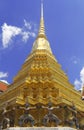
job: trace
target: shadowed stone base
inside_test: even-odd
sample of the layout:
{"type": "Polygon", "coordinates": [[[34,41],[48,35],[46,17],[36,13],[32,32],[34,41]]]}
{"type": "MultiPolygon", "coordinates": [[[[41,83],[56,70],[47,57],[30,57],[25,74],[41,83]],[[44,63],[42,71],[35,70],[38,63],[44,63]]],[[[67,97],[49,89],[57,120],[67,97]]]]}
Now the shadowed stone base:
{"type": "Polygon", "coordinates": [[[35,127],[10,127],[12,128],[7,128],[7,130],[76,130],[76,129],[68,127],[37,127],[39,128],[35,127]]]}

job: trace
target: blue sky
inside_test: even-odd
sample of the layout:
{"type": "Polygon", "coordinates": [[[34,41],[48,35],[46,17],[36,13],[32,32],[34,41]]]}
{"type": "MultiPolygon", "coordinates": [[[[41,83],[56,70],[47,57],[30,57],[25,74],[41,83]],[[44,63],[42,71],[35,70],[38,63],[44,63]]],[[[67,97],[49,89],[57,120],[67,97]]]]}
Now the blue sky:
{"type": "MultiPolygon", "coordinates": [[[[46,34],[51,46],[53,53],[58,61],[62,66],[62,68],[67,74],[69,78],[69,81],[73,84],[75,84],[75,86],[78,90],[81,87],[84,82],[84,0],[44,0],[44,16],[45,22],[46,34]]],[[[32,46],[38,32],[40,19],[40,0],[0,0],[0,80],[4,80],[10,82],[8,83],[12,83],[14,77],[21,68],[22,65],[30,52],[31,52],[32,46]]]]}

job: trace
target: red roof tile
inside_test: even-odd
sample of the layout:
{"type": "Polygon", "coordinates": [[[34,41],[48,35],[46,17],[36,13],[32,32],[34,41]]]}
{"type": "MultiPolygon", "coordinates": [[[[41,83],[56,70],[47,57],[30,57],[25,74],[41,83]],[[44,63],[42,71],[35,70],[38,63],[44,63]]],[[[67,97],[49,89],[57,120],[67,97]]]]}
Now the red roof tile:
{"type": "Polygon", "coordinates": [[[8,87],[7,86],[9,85],[1,81],[0,82],[0,90],[3,91],[7,90],[8,87]]]}

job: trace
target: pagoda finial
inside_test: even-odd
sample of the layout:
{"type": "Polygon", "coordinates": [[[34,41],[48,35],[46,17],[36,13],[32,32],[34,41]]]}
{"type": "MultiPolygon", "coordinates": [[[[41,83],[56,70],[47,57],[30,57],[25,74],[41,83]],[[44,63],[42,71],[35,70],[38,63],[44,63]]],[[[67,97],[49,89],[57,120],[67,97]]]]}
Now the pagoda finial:
{"type": "Polygon", "coordinates": [[[41,0],[41,15],[40,26],[39,30],[38,37],[44,37],[42,36],[47,37],[45,36],[45,32],[44,19],[43,14],[44,14],[43,1],[44,0],[41,0]]]}
{"type": "Polygon", "coordinates": [[[43,2],[45,1],[41,0],[40,3],[41,1],[41,7],[40,5],[41,11],[40,16],[41,14],[40,19],[40,25],[38,34],[36,39],[33,45],[32,52],[36,51],[37,50],[46,50],[50,52],[51,54],[52,52],[50,46],[45,33],[44,19],[44,8],[43,4],[44,6],[43,2]]]}
{"type": "Polygon", "coordinates": [[[41,0],[41,18],[43,18],[43,13],[44,15],[43,10],[43,0],[41,0]]]}

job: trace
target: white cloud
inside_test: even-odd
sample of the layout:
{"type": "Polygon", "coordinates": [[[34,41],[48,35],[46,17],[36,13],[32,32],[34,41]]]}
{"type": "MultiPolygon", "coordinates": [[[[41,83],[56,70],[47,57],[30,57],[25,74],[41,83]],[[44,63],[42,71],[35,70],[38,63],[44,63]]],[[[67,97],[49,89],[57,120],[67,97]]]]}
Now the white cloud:
{"type": "Polygon", "coordinates": [[[29,34],[33,37],[36,37],[36,34],[33,32],[32,32],[29,34]]]}
{"type": "Polygon", "coordinates": [[[73,63],[76,64],[79,62],[76,60],[74,60],[73,63]]]}
{"type": "Polygon", "coordinates": [[[27,29],[31,30],[32,28],[32,27],[31,23],[27,22],[24,18],[24,25],[27,29]]]}
{"type": "Polygon", "coordinates": [[[0,79],[5,78],[9,77],[8,76],[8,73],[0,72],[0,79]]]}
{"type": "Polygon", "coordinates": [[[20,34],[21,32],[21,28],[20,28],[13,26],[7,25],[5,22],[2,27],[2,39],[3,47],[6,48],[7,48],[10,43],[11,42],[13,37],[15,37],[15,36],[20,34]]]}
{"type": "Polygon", "coordinates": [[[0,80],[0,81],[4,83],[9,84],[8,81],[4,80],[0,80]]]}
{"type": "Polygon", "coordinates": [[[24,42],[28,42],[27,41],[29,37],[29,33],[27,32],[22,32],[22,39],[24,42]]]}
{"type": "Polygon", "coordinates": [[[27,42],[27,41],[30,37],[34,37],[37,35],[35,34],[36,32],[35,33],[36,28],[35,30],[36,26],[35,27],[33,23],[33,25],[25,20],[24,19],[24,23],[23,27],[20,28],[20,27],[9,25],[6,23],[5,22],[2,26],[2,42],[3,48],[5,48],[9,47],[9,45],[13,42],[14,44],[13,39],[14,38],[19,35],[21,36],[21,39],[20,40],[24,41],[22,42],[27,42]]]}
{"type": "Polygon", "coordinates": [[[80,81],[76,79],[74,82],[75,88],[78,90],[80,90],[81,86],[81,82],[80,81]]]}
{"type": "Polygon", "coordinates": [[[8,73],[6,72],[7,73],[1,72],[0,73],[0,81],[5,83],[8,84],[9,84],[7,80],[4,79],[8,77],[8,73]]]}
{"type": "Polygon", "coordinates": [[[77,90],[82,89],[82,87],[84,83],[84,67],[83,67],[80,72],[80,79],[78,80],[77,78],[74,82],[75,87],[77,90]]]}
{"type": "Polygon", "coordinates": [[[72,58],[70,59],[72,63],[76,65],[77,64],[80,62],[79,58],[75,57],[77,56],[72,56],[74,57],[70,57],[72,58]]]}
{"type": "Polygon", "coordinates": [[[32,38],[33,37],[37,36],[36,35],[35,33],[31,32],[27,32],[23,31],[22,34],[22,38],[23,42],[27,42],[27,41],[31,35],[32,38]]]}
{"type": "Polygon", "coordinates": [[[84,67],[83,67],[80,73],[80,78],[83,85],[84,83],[84,67]]]}

